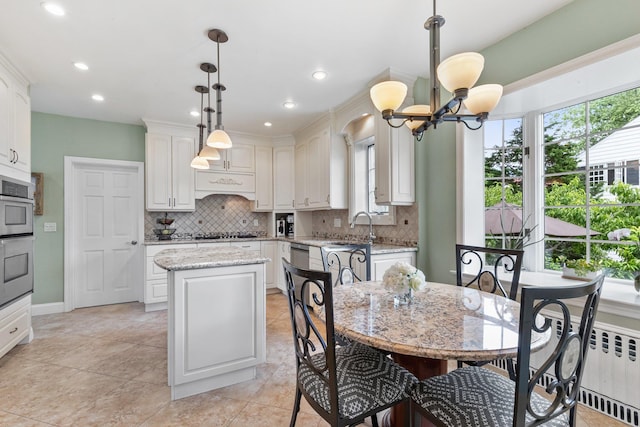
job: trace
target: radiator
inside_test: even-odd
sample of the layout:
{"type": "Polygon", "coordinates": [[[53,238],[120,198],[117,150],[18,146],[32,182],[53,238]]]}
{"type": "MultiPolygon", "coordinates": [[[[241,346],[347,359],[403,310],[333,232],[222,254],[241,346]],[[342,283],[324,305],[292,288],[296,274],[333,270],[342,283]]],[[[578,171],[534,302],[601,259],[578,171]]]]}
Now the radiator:
{"type": "MultiPolygon", "coordinates": [[[[596,322],[590,338],[590,348],[588,352],[579,398],[581,404],[632,426],[640,426],[640,362],[638,358],[638,344],[640,340],[640,332],[616,327],[612,325],[596,322]]],[[[553,335],[552,340],[545,349],[549,351],[553,348],[553,340],[557,340],[561,324],[557,317],[545,312],[546,316],[554,320],[554,327],[557,333],[553,335]]],[[[546,355],[543,350],[531,356],[531,366],[537,368],[546,355]]],[[[551,377],[542,377],[539,384],[544,387],[551,381],[551,377]]],[[[506,370],[506,362],[499,360],[492,363],[498,367],[506,370]]],[[[572,318],[572,327],[576,329],[579,325],[580,318],[572,318]]]]}

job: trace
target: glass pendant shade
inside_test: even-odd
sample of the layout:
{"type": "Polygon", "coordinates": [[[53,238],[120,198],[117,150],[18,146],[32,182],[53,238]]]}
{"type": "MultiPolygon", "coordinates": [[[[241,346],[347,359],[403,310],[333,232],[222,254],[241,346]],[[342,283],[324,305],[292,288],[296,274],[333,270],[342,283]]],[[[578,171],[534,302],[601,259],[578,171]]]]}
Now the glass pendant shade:
{"type": "Polygon", "coordinates": [[[222,149],[227,149],[232,147],[232,142],[229,136],[225,131],[220,129],[215,129],[208,137],[206,143],[210,147],[222,149]]]}
{"type": "Polygon", "coordinates": [[[437,69],[437,77],[443,87],[452,94],[457,89],[472,88],[479,78],[484,66],[484,59],[482,55],[474,52],[466,52],[452,56],[441,62],[437,69]]]}
{"type": "Polygon", "coordinates": [[[404,83],[396,81],[386,81],[377,84],[370,89],[370,97],[376,108],[381,112],[385,110],[397,110],[403,102],[407,93],[407,87],[404,83]]]}
{"type": "Polygon", "coordinates": [[[478,86],[469,90],[468,97],[463,102],[465,106],[472,114],[489,113],[496,107],[502,95],[503,91],[502,85],[496,84],[487,84],[485,85],[478,86]]]}
{"type": "Polygon", "coordinates": [[[199,156],[207,160],[220,160],[221,157],[219,151],[215,148],[211,147],[205,144],[199,154],[199,156]]]}
{"type": "Polygon", "coordinates": [[[192,161],[190,165],[192,168],[197,169],[209,169],[209,164],[207,160],[199,156],[196,156],[192,161]]]}
{"type": "MultiPolygon", "coordinates": [[[[429,105],[412,105],[402,110],[402,113],[407,114],[415,114],[423,116],[432,114],[431,113],[429,105]]],[[[405,125],[411,129],[412,131],[417,128],[424,123],[425,119],[417,119],[415,120],[409,120],[405,122],[405,125]]]]}

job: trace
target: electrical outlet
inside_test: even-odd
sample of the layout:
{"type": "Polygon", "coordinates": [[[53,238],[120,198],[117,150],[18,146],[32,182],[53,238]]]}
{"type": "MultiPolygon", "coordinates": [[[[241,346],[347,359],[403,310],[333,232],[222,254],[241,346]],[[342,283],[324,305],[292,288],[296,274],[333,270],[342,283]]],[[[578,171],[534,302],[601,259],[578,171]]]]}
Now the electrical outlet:
{"type": "Polygon", "coordinates": [[[253,221],[253,225],[255,226],[259,226],[259,221],[258,219],[254,219],[253,221]]]}
{"type": "Polygon", "coordinates": [[[334,218],[334,227],[337,228],[341,227],[341,219],[339,218],[334,218]]]}
{"type": "Polygon", "coordinates": [[[57,223],[50,223],[46,222],[45,224],[44,222],[44,232],[56,232],[57,230],[57,223]]]}
{"type": "Polygon", "coordinates": [[[241,225],[247,225],[248,221],[247,219],[241,219],[240,222],[241,225]]]}

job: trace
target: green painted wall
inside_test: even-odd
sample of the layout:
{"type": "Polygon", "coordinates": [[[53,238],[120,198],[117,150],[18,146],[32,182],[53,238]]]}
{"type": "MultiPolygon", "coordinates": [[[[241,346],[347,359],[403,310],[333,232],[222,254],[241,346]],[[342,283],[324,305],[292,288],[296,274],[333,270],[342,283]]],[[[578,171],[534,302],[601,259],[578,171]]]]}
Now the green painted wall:
{"type": "Polygon", "coordinates": [[[64,233],[64,194],[63,190],[64,174],[64,157],[68,156],[135,161],[144,161],[144,142],[145,128],[141,126],[113,123],[32,112],[32,171],[44,173],[44,215],[35,217],[34,224],[36,241],[35,246],[34,292],[33,297],[34,304],[62,302],[64,285],[63,271],[64,233]],[[43,232],[44,222],[56,222],[57,232],[43,232]]]}
{"type": "MultiPolygon", "coordinates": [[[[508,84],[634,35],[640,33],[640,0],[616,0],[609,2],[598,0],[576,0],[563,8],[484,50],[485,66],[480,83],[493,83],[508,84]]],[[[416,158],[416,187],[420,216],[418,267],[424,270],[429,280],[454,284],[456,278],[450,272],[455,270],[454,247],[456,243],[456,174],[455,130],[453,124],[445,124],[435,131],[429,129],[422,142],[417,143],[416,158]]],[[[428,98],[425,81],[419,79],[414,88],[414,97],[417,102],[426,102],[428,98]]]]}

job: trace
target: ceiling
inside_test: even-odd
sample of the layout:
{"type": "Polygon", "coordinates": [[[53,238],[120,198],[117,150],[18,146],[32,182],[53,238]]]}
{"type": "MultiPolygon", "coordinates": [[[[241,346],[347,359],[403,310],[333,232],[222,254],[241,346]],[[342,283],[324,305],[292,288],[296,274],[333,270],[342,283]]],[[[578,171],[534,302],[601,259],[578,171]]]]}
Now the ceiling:
{"type": "MultiPolygon", "coordinates": [[[[228,88],[223,94],[223,123],[226,130],[276,137],[290,134],[367,87],[367,83],[388,68],[415,76],[428,76],[428,33],[423,27],[425,20],[434,13],[431,2],[423,0],[326,0],[322,1],[198,0],[56,0],[67,11],[64,17],[55,17],[40,7],[40,0],[0,0],[0,50],[31,82],[32,107],[34,111],[123,123],[142,124],[141,118],[196,125],[199,119],[188,115],[191,110],[198,110],[200,101],[194,85],[206,85],[206,74],[198,68],[201,62],[216,63],[216,45],[207,36],[208,30],[219,27],[229,35],[229,42],[220,45],[221,82],[228,88]],[[311,73],[318,69],[328,71],[328,78],[323,81],[312,80],[311,73]],[[71,63],[76,61],[85,62],[91,68],[87,71],[76,70],[71,63]],[[282,107],[285,100],[293,100],[298,106],[291,111],[282,107]],[[93,93],[103,94],[105,101],[100,103],[90,100],[93,93]],[[272,122],[269,129],[262,124],[272,122]]],[[[572,0],[515,1],[511,0],[448,0],[439,2],[437,12],[447,20],[441,31],[441,59],[463,51],[483,49],[565,5],[572,0]]],[[[212,73],[212,84],[218,78],[212,73]]]]}

